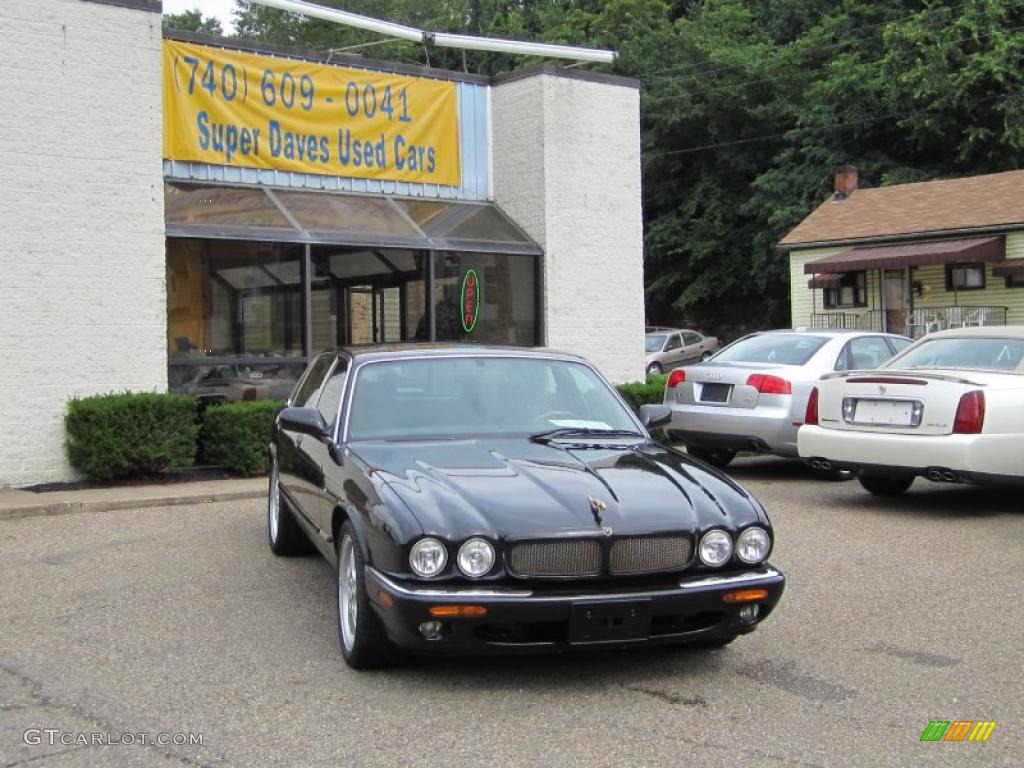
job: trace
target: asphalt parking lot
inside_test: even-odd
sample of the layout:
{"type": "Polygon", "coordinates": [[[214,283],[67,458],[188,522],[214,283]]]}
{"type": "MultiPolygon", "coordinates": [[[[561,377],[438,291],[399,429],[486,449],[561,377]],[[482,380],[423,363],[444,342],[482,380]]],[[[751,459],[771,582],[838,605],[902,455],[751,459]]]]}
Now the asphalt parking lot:
{"type": "Polygon", "coordinates": [[[779,537],[772,561],[787,573],[788,587],[780,607],[759,631],[720,651],[653,650],[530,658],[415,661],[388,672],[354,673],[344,666],[336,646],[332,573],[320,558],[275,559],[266,551],[262,505],[252,501],[0,521],[0,766],[258,766],[809,766],[1020,766],[1024,717],[1022,586],[1024,566],[1024,501],[1020,493],[918,484],[902,499],[879,501],[856,484],[816,481],[798,464],[775,459],[739,459],[731,473],[764,501],[779,537]],[[921,743],[919,737],[930,720],[997,720],[987,743],[921,743]],[[202,745],[62,744],[60,734],[202,734],[202,745]],[[59,730],[51,746],[45,733],[24,737],[27,729],[59,730]]]}

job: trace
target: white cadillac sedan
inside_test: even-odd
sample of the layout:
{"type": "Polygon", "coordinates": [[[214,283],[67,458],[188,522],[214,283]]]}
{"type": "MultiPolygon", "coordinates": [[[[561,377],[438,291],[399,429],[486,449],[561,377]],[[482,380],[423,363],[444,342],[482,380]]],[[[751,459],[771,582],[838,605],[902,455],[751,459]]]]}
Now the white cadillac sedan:
{"type": "Polygon", "coordinates": [[[930,334],[875,370],[834,373],[823,377],[810,394],[804,426],[798,431],[798,451],[812,466],[859,470],[859,480],[865,489],[878,495],[898,495],[907,490],[918,475],[936,482],[991,484],[1024,483],[1024,326],[960,328],[930,334]]]}

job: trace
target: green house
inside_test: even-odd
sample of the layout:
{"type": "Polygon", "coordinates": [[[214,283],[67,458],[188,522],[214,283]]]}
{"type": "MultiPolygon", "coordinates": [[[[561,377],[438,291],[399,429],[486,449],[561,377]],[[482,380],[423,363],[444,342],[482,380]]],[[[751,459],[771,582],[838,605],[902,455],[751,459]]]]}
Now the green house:
{"type": "Polygon", "coordinates": [[[778,246],[790,253],[792,326],[888,331],[918,337],[937,330],[968,325],[1024,325],[1024,170],[869,189],[858,189],[856,168],[844,165],[836,170],[834,193],[781,240],[778,246]]]}

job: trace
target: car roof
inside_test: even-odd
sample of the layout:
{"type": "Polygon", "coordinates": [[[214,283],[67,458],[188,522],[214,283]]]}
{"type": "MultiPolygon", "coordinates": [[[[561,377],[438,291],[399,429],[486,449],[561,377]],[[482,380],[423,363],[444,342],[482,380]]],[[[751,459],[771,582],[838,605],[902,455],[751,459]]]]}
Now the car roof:
{"type": "Polygon", "coordinates": [[[794,328],[772,329],[752,332],[752,334],[786,333],[795,334],[802,334],[829,337],[838,337],[856,335],[865,335],[900,336],[900,334],[895,334],[887,332],[858,329],[832,329],[805,327],[798,327],[794,328]]]}
{"type": "Polygon", "coordinates": [[[581,355],[541,347],[485,345],[465,343],[425,342],[408,342],[402,343],[345,346],[325,351],[345,354],[357,362],[373,360],[391,360],[429,357],[463,356],[470,355],[502,357],[527,357],[551,359],[566,359],[585,360],[581,355]]]}
{"type": "Polygon", "coordinates": [[[1024,338],[1024,326],[1016,325],[1008,325],[1004,326],[975,326],[955,328],[934,332],[925,337],[929,339],[936,338],[963,337],[1015,338],[1024,338]]]}

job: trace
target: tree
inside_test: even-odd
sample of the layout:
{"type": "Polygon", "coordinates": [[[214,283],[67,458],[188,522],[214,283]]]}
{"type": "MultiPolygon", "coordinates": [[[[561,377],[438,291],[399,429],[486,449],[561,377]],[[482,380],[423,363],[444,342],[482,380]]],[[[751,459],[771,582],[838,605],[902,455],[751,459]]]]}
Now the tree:
{"type": "Polygon", "coordinates": [[[162,18],[163,28],[176,30],[198,32],[218,36],[223,34],[220,22],[216,17],[204,17],[199,8],[178,14],[164,14],[162,18]]]}

